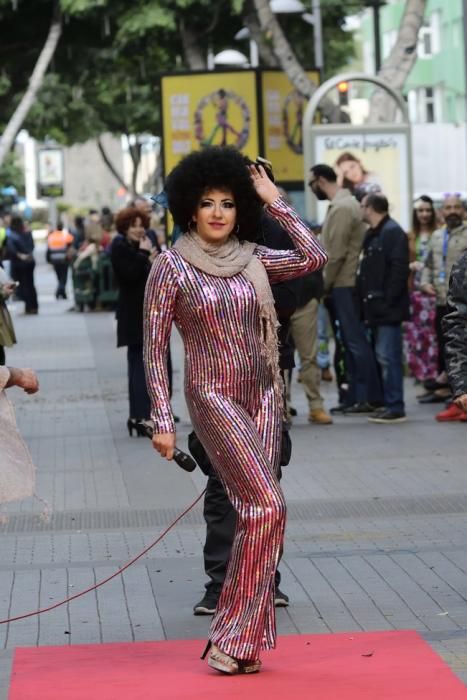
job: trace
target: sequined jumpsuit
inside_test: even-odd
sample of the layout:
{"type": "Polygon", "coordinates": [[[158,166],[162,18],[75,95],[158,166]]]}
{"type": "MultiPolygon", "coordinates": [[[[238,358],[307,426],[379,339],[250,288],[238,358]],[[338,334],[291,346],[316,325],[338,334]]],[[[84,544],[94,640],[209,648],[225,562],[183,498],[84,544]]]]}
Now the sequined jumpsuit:
{"type": "MultiPolygon", "coordinates": [[[[187,262],[173,249],[160,255],[154,263],[146,288],[145,315],[145,363],[155,431],[161,433],[175,432],[169,398],[166,359],[172,321],[176,323],[185,344],[185,395],[193,426],[222,482],[237,513],[237,528],[225,581],[210,631],[210,640],[224,652],[238,659],[257,659],[260,650],[275,647],[274,575],[283,541],[286,510],[284,497],[276,476],[280,446],[282,409],[281,400],[274,389],[271,372],[261,351],[258,303],[253,286],[241,273],[229,278],[210,276],[187,262]]],[[[285,228],[296,246],[295,250],[280,251],[258,246],[254,252],[264,265],[271,283],[276,283],[320,269],[326,263],[326,255],[319,243],[291,208],[280,198],[267,207],[267,212],[285,228]]]]}

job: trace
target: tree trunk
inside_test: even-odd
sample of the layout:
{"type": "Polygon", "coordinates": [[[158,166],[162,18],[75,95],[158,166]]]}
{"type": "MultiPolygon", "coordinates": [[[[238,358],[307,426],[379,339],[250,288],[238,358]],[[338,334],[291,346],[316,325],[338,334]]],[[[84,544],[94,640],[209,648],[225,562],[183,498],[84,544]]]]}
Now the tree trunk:
{"type": "Polygon", "coordinates": [[[105,149],[102,141],[100,135],[97,139],[97,143],[98,149],[100,153],[105,164],[108,168],[119,184],[127,190],[129,189],[122,176],[117,170],[114,165],[111,161],[105,149]]]}
{"type": "MultiPolygon", "coordinates": [[[[290,81],[301,94],[308,98],[312,97],[318,86],[311,81],[297,59],[280,25],[270,7],[268,0],[253,0],[254,6],[263,35],[271,38],[274,52],[282,69],[287,75],[290,81]]],[[[320,104],[320,109],[325,118],[332,122],[340,122],[346,117],[337,105],[328,97],[324,97],[320,104]]]]}
{"type": "MultiPolygon", "coordinates": [[[[417,58],[418,35],[423,22],[426,5],[426,0],[406,0],[405,10],[400,24],[396,42],[389,55],[382,66],[378,76],[392,88],[398,90],[402,89],[417,58]]],[[[395,118],[396,108],[394,101],[389,94],[382,90],[376,90],[373,94],[370,106],[369,122],[386,122],[391,121],[395,118]]]]}
{"type": "Polygon", "coordinates": [[[2,164],[6,155],[10,150],[21,127],[28,113],[35,101],[38,92],[42,85],[45,74],[56,48],[62,31],[62,24],[60,10],[56,4],[48,35],[30,78],[28,87],[15,111],[9,121],[0,139],[0,167],[2,164]]]}
{"type": "Polygon", "coordinates": [[[132,161],[133,168],[131,182],[131,192],[132,196],[138,195],[136,184],[138,171],[141,159],[142,145],[139,141],[137,135],[134,135],[135,142],[132,144],[130,141],[130,137],[127,133],[126,135],[128,143],[130,156],[132,161]]]}
{"type": "Polygon", "coordinates": [[[191,29],[187,27],[183,19],[179,21],[179,26],[186,63],[191,70],[206,70],[206,58],[201,49],[198,41],[198,37],[191,29]]]}
{"type": "Polygon", "coordinates": [[[243,13],[243,19],[244,25],[248,28],[250,35],[250,39],[256,42],[261,60],[262,63],[271,68],[277,68],[279,64],[278,60],[272,49],[266,40],[264,35],[261,30],[256,13],[251,0],[246,0],[243,13]]]}

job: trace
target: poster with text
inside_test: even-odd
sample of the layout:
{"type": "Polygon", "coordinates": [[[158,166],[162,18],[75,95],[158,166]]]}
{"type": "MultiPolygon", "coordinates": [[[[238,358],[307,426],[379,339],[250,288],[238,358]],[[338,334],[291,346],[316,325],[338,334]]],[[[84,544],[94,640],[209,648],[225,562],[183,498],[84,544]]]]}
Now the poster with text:
{"type": "MultiPolygon", "coordinates": [[[[278,181],[303,181],[303,135],[302,126],[303,116],[307,101],[293,86],[284,72],[280,71],[264,70],[261,74],[262,87],[263,119],[263,140],[265,147],[265,157],[272,162],[275,175],[278,181]]],[[[308,76],[315,84],[319,84],[319,71],[309,71],[308,76]]]]}
{"type": "Polygon", "coordinates": [[[234,146],[253,159],[258,155],[259,144],[258,135],[258,117],[256,87],[256,76],[254,71],[211,72],[205,73],[170,76],[164,76],[161,80],[163,119],[163,145],[165,174],[169,173],[182,157],[193,151],[211,145],[230,145],[234,146]]]}
{"type": "MultiPolygon", "coordinates": [[[[390,206],[390,215],[395,219],[407,230],[410,226],[411,198],[408,158],[408,144],[407,133],[385,132],[382,128],[381,132],[365,133],[350,133],[314,134],[314,163],[326,163],[334,168],[338,176],[338,183],[358,196],[370,192],[381,192],[388,198],[390,206]]],[[[319,202],[317,206],[317,219],[322,223],[328,206],[328,202],[319,202]]]]}
{"type": "Polygon", "coordinates": [[[38,187],[41,196],[57,197],[63,195],[64,168],[63,167],[63,150],[58,147],[40,148],[37,153],[38,177],[38,187]]]}

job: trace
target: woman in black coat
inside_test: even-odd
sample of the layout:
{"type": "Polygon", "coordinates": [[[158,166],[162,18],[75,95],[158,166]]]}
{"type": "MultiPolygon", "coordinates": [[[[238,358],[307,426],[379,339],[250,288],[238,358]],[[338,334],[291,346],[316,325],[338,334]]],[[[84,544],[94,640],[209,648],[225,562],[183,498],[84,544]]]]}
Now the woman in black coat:
{"type": "Polygon", "coordinates": [[[135,429],[138,435],[145,435],[138,422],[150,418],[150,402],[146,386],[143,362],[143,309],[145,285],[154,259],[158,252],[145,234],[150,224],[148,215],[133,207],[129,207],[120,211],[116,220],[116,226],[118,233],[111,246],[111,258],[114,271],[119,287],[119,297],[117,305],[117,347],[127,346],[130,415],[127,424],[130,437],[135,429]]]}

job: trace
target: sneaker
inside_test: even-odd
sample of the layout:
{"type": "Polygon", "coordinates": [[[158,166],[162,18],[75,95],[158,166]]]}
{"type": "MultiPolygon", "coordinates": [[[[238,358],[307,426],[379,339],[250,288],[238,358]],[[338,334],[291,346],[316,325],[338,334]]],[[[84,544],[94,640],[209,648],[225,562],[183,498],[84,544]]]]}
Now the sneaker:
{"type": "Polygon", "coordinates": [[[276,588],[275,593],[274,603],[275,607],[287,607],[289,604],[289,597],[278,588],[276,588]]]}
{"type": "Polygon", "coordinates": [[[374,423],[388,424],[393,423],[401,423],[407,420],[405,413],[402,411],[394,411],[387,409],[381,412],[378,412],[374,415],[368,417],[368,421],[374,423]]]}
{"type": "Polygon", "coordinates": [[[331,415],[344,414],[349,407],[350,409],[350,406],[346,404],[340,403],[339,404],[335,406],[330,409],[330,413],[331,415]]]}
{"type": "Polygon", "coordinates": [[[345,409],[344,412],[345,415],[374,413],[379,407],[371,404],[367,402],[359,402],[345,409]]]}
{"type": "Polygon", "coordinates": [[[217,606],[218,598],[214,593],[207,591],[201,601],[194,606],[193,611],[194,615],[200,616],[203,615],[214,615],[217,606]]]}
{"type": "Polygon", "coordinates": [[[333,424],[333,419],[324,409],[320,408],[318,409],[314,409],[310,410],[308,419],[311,423],[324,425],[333,424]]]}
{"type": "Polygon", "coordinates": [[[447,408],[440,412],[435,416],[435,419],[440,422],[457,421],[462,421],[467,420],[467,414],[460,408],[453,403],[451,403],[447,408]]]}

